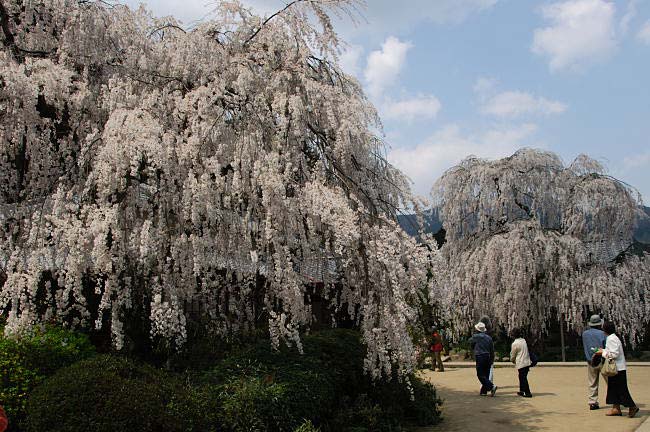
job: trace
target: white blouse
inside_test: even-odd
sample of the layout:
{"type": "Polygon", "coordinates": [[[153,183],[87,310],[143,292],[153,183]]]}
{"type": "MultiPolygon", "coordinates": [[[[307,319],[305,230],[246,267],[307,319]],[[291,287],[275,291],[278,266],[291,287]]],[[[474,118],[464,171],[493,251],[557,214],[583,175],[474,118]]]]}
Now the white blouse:
{"type": "Polygon", "coordinates": [[[605,347],[602,354],[606,358],[611,359],[615,359],[618,372],[619,371],[626,370],[626,362],[623,347],[621,342],[619,338],[614,334],[612,334],[608,336],[607,335],[605,347]]]}
{"type": "Polygon", "coordinates": [[[511,362],[515,363],[516,369],[519,369],[530,366],[532,364],[529,353],[526,341],[522,338],[517,338],[512,344],[511,348],[510,357],[511,362]]]}

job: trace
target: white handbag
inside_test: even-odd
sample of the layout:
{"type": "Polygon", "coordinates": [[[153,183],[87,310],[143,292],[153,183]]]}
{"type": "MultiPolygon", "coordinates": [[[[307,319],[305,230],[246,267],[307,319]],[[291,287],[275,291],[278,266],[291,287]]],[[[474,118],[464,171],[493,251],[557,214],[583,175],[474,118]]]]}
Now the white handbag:
{"type": "Polygon", "coordinates": [[[617,375],[618,372],[615,359],[611,359],[605,358],[604,363],[601,369],[601,374],[605,377],[609,377],[617,375]]]}

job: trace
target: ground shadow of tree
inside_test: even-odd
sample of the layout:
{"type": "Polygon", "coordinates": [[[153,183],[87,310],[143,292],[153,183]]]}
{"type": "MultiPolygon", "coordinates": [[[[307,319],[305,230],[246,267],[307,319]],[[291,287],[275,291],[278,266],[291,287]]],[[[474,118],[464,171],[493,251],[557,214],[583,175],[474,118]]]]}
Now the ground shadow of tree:
{"type": "MultiPolygon", "coordinates": [[[[513,369],[496,369],[496,382],[499,387],[496,397],[479,397],[479,384],[474,375],[475,370],[446,368],[443,376],[437,372],[423,371],[423,375],[437,387],[439,397],[443,399],[442,413],[443,422],[435,428],[421,428],[414,432],[430,432],[443,430],[447,432],[472,431],[496,431],[500,432],[521,431],[571,431],[596,430],[600,426],[611,430],[632,431],[648,418],[647,391],[642,390],[648,386],[645,368],[633,369],[634,377],[632,393],[641,410],[634,422],[627,418],[605,416],[606,408],[593,412],[588,410],[581,387],[584,369],[578,368],[571,368],[571,378],[563,376],[562,381],[558,380],[557,372],[554,368],[535,370],[530,379],[534,397],[530,399],[521,398],[517,394],[518,389],[516,373],[513,369]],[[468,385],[467,379],[471,376],[472,382],[468,385]]],[[[607,384],[601,383],[601,402],[603,402],[607,384]]]]}
{"type": "MultiPolygon", "coordinates": [[[[443,430],[447,432],[479,430],[496,430],[500,432],[517,431],[540,431],[545,429],[536,425],[544,415],[551,414],[547,411],[536,410],[527,400],[517,395],[518,387],[511,385],[499,386],[496,397],[487,396],[483,397],[478,395],[478,385],[476,392],[455,390],[443,386],[439,386],[439,395],[443,400],[443,422],[436,428],[425,428],[417,429],[416,432],[431,432],[435,430],[443,430]]],[[[535,393],[534,398],[555,397],[556,393],[535,393]]],[[[451,369],[444,373],[456,373],[459,371],[451,369]]]]}

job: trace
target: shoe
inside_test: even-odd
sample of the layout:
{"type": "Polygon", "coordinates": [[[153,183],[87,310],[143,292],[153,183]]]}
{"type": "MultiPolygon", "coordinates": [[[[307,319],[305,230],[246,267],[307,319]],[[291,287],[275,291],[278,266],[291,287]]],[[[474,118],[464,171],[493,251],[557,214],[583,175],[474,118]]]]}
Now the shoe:
{"type": "Polygon", "coordinates": [[[523,397],[525,396],[525,393],[523,392],[517,392],[517,395],[523,397]]]}
{"type": "Polygon", "coordinates": [[[487,396],[487,393],[480,393],[480,396],[487,396]]]}
{"type": "Polygon", "coordinates": [[[604,415],[609,416],[622,416],[622,412],[619,410],[613,410],[613,409],[609,411],[604,415]]]}
{"type": "Polygon", "coordinates": [[[531,398],[533,397],[531,393],[525,393],[523,397],[527,398],[531,398]]]}
{"type": "Polygon", "coordinates": [[[496,385],[494,385],[490,393],[491,393],[491,396],[494,397],[498,388],[496,385]]]}
{"type": "Polygon", "coordinates": [[[636,406],[629,408],[628,416],[629,418],[633,418],[639,411],[639,408],[636,406]]]}
{"type": "Polygon", "coordinates": [[[598,410],[599,408],[599,404],[597,403],[593,403],[595,404],[589,404],[589,409],[592,410],[598,410]]]}

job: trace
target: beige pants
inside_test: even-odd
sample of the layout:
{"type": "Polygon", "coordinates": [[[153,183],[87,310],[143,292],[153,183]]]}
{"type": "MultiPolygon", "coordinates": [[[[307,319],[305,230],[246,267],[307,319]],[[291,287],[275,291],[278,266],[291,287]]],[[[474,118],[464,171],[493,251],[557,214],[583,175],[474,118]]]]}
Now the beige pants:
{"type": "Polygon", "coordinates": [[[440,372],[444,372],[444,367],[441,356],[441,352],[434,352],[433,354],[432,365],[432,369],[434,369],[437,367],[440,372]]]}
{"type": "Polygon", "coordinates": [[[599,377],[601,369],[601,366],[595,367],[588,365],[588,392],[589,404],[598,404],[598,399],[599,377]]]}

